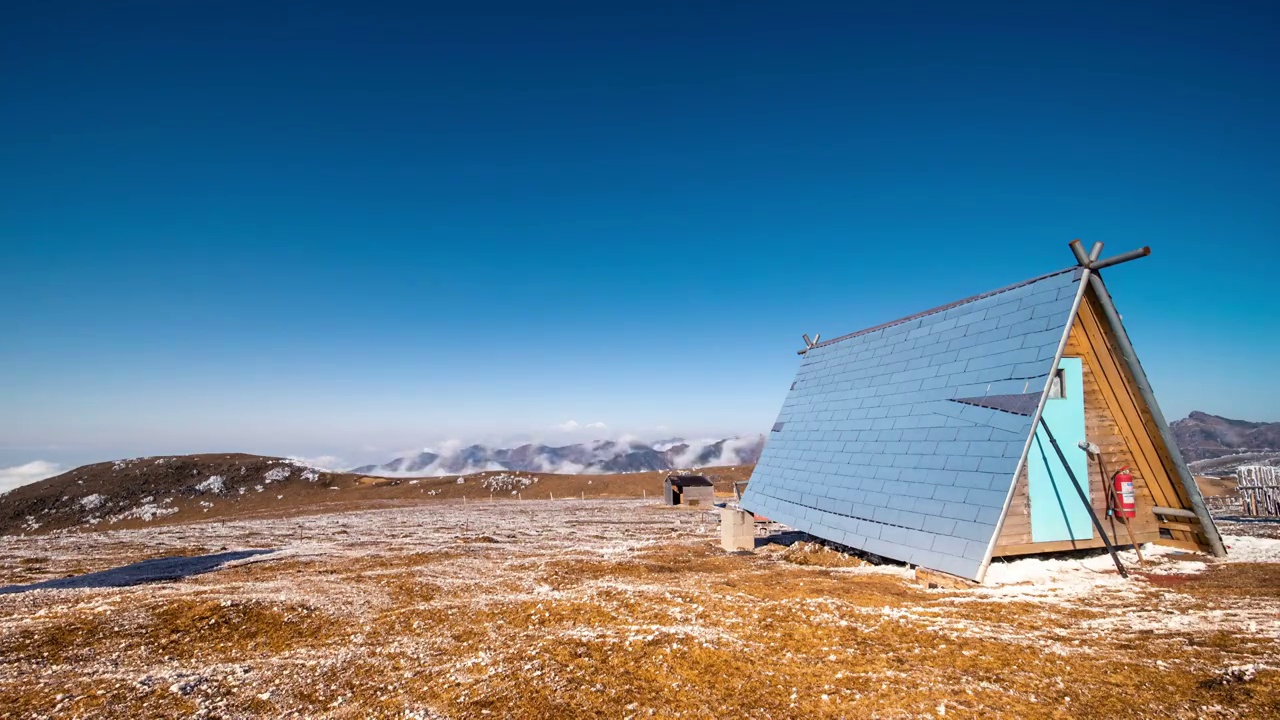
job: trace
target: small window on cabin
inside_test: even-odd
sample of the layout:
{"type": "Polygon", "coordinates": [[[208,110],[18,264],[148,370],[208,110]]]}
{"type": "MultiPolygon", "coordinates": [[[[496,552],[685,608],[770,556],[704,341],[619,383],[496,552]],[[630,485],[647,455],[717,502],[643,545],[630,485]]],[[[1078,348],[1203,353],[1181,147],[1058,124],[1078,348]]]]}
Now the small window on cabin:
{"type": "Polygon", "coordinates": [[[1050,382],[1048,399],[1061,399],[1066,397],[1065,376],[1065,370],[1060,368],[1054,372],[1050,382]]]}
{"type": "Polygon", "coordinates": [[[785,423],[783,422],[776,422],[772,428],[772,432],[780,432],[783,428],[785,423]]]}

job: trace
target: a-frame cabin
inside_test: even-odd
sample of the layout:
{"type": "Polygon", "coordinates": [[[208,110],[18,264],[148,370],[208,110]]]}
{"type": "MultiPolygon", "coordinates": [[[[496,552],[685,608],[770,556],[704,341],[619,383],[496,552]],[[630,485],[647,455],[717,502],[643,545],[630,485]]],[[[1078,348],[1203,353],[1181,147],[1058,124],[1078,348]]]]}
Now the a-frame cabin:
{"type": "Polygon", "coordinates": [[[1222,555],[1225,551],[1192,477],[1184,465],[1098,270],[1148,253],[1147,249],[1099,261],[1100,243],[1089,253],[1072,243],[1080,265],[822,343],[806,343],[800,368],[741,503],[743,507],[833,542],[980,582],[992,558],[1105,546],[1094,521],[1098,520],[1111,544],[1157,543],[1222,555]],[[1108,512],[1113,475],[1125,467],[1133,479],[1137,510],[1128,527],[1108,512]],[[1071,479],[1088,484],[1086,506],[1071,479]]]}

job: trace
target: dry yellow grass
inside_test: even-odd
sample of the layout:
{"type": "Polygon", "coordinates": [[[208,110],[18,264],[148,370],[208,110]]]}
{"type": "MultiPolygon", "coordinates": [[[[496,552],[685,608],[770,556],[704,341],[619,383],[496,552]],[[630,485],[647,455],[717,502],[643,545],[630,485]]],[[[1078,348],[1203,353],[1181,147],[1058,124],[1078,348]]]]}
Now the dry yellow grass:
{"type": "MultiPolygon", "coordinates": [[[[325,552],[307,543],[289,560],[248,564],[164,586],[0,596],[0,717],[249,717],[606,718],[649,717],[847,718],[988,717],[1023,718],[1280,717],[1277,638],[1224,622],[1212,627],[1128,628],[1123,620],[1130,611],[1230,613],[1257,606],[1276,609],[1274,566],[1227,566],[1072,602],[1002,599],[965,591],[931,591],[832,551],[800,548],[780,553],[726,554],[688,517],[621,509],[618,523],[565,540],[565,534],[512,538],[477,520],[400,539],[407,550],[388,553],[368,541],[378,529],[350,526],[348,535],[329,534],[325,552]],[[1247,679],[1223,672],[1248,663],[1260,666],[1247,679]]],[[[434,521],[426,513],[405,527],[434,521]]]]}

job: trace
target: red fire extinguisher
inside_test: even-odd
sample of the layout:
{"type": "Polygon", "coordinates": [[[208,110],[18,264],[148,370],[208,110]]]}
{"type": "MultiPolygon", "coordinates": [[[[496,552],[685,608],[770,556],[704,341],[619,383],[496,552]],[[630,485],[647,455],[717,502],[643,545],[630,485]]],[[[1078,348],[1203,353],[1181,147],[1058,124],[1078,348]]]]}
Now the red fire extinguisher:
{"type": "Polygon", "coordinates": [[[1122,518],[1136,518],[1136,507],[1133,478],[1128,471],[1128,465],[1120,469],[1113,477],[1113,485],[1116,501],[1115,513],[1122,518]]]}

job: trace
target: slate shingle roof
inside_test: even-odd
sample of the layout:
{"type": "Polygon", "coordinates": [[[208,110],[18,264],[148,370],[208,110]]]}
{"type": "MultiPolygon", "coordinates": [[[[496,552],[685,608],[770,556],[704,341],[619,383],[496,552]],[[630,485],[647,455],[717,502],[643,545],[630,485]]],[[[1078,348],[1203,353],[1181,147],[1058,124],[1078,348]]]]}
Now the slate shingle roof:
{"type": "Polygon", "coordinates": [[[696,475],[670,475],[665,479],[674,487],[688,488],[691,487],[714,487],[713,483],[704,476],[696,475]]]}
{"type": "Polygon", "coordinates": [[[1032,415],[1044,390],[1079,287],[1079,269],[1064,270],[816,345],[805,356],[741,502],[743,507],[816,536],[893,559],[976,579],[989,549],[1020,458],[1032,429],[1032,415]]]}

